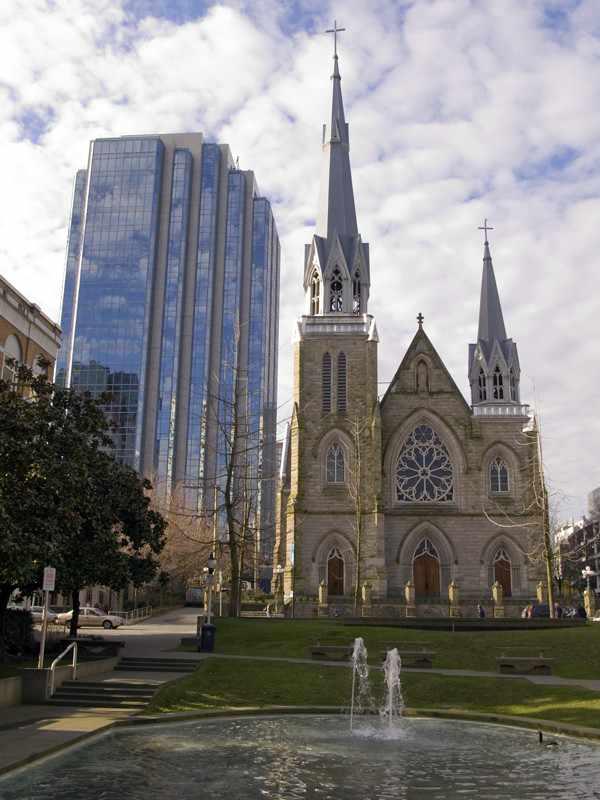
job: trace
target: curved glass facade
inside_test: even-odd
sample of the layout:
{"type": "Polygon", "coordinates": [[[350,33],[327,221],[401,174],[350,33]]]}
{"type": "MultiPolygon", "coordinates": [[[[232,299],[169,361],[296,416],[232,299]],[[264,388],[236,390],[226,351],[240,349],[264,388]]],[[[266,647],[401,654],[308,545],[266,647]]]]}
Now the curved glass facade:
{"type": "Polygon", "coordinates": [[[274,493],[279,267],[279,239],[269,202],[258,195],[253,173],[235,169],[228,146],[204,142],[200,133],[95,140],[91,145],[88,169],[77,174],[67,256],[62,322],[66,343],[73,332],[72,359],[66,347],[59,360],[60,377],[79,390],[112,395],[106,410],[116,427],[113,436],[116,457],[151,477],[158,495],[195,513],[211,503],[225,460],[227,444],[222,435],[230,421],[236,378],[243,376],[243,413],[254,444],[247,449],[256,481],[256,513],[264,520],[273,519],[274,493]]]}

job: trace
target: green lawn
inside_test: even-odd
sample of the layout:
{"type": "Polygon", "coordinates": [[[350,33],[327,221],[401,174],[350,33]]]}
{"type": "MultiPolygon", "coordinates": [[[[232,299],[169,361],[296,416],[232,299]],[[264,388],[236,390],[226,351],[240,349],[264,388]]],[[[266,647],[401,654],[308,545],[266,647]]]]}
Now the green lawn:
{"type": "Polygon", "coordinates": [[[362,635],[370,652],[369,660],[376,662],[385,643],[403,642],[409,647],[411,642],[427,642],[436,653],[433,666],[444,668],[478,670],[495,672],[496,668],[495,658],[504,650],[517,650],[527,655],[543,651],[545,656],[554,657],[553,673],[558,676],[600,679],[600,624],[591,624],[572,629],[456,632],[363,626],[345,626],[339,622],[324,620],[308,620],[218,619],[217,624],[216,650],[221,653],[269,656],[307,657],[310,645],[317,640],[346,643],[362,635]]]}
{"type": "MultiPolygon", "coordinates": [[[[215,659],[204,662],[193,674],[165,686],[155,696],[145,713],[218,710],[279,705],[296,706],[344,706],[348,704],[351,684],[351,670],[340,667],[326,667],[318,665],[279,664],[271,662],[244,662],[215,659]]],[[[600,693],[576,689],[536,686],[524,680],[485,678],[457,678],[431,674],[406,673],[402,680],[406,704],[412,707],[428,709],[457,709],[482,713],[533,717],[600,728],[600,693]]],[[[382,674],[378,672],[371,675],[375,694],[382,692],[382,674]]]]}

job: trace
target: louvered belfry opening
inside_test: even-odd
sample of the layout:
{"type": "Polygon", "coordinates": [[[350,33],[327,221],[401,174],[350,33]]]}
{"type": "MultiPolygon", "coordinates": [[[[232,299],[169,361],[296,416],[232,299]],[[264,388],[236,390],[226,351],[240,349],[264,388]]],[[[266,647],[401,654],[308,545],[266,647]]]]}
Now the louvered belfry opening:
{"type": "Polygon", "coordinates": [[[341,414],[345,414],[347,410],[347,381],[346,358],[345,353],[339,352],[337,360],[337,411],[341,414]]]}
{"type": "Polygon", "coordinates": [[[322,410],[325,415],[331,413],[331,395],[332,373],[332,362],[330,353],[326,352],[323,356],[322,369],[322,410]]]}

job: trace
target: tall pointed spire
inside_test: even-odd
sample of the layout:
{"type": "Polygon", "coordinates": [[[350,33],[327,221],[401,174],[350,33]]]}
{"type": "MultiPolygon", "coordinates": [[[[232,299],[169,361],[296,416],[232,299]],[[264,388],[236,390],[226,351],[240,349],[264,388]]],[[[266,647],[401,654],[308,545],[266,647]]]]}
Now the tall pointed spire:
{"type": "Polygon", "coordinates": [[[490,251],[487,235],[484,244],[483,270],[481,290],[478,332],[478,340],[483,341],[491,345],[494,341],[503,342],[507,338],[499,296],[490,251]]]}
{"type": "MultiPolygon", "coordinates": [[[[354,237],[358,235],[349,153],[349,132],[344,113],[337,49],[337,42],[334,51],[334,66],[331,78],[333,83],[331,116],[329,124],[323,127],[323,163],[321,179],[319,209],[315,234],[331,241],[335,234],[354,237]]],[[[336,36],[339,30],[336,26],[333,30],[336,36]]]]}
{"type": "Polygon", "coordinates": [[[495,277],[487,233],[493,229],[487,225],[487,218],[480,230],[485,231],[483,265],[477,342],[469,346],[469,373],[473,406],[489,403],[506,405],[519,403],[520,370],[516,343],[507,337],[499,295],[495,277]]]}

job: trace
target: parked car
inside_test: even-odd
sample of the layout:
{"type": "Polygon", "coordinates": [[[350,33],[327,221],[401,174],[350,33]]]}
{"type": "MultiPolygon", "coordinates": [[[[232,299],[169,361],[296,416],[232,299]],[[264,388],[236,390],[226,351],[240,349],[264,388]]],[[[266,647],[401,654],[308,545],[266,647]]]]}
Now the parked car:
{"type": "MultiPolygon", "coordinates": [[[[84,606],[80,608],[79,614],[78,627],[102,627],[106,629],[116,628],[125,624],[125,620],[121,617],[113,614],[108,614],[101,610],[93,607],[84,606]]],[[[69,624],[72,618],[73,610],[58,615],[58,622],[61,623],[69,624]]]]}
{"type": "MultiPolygon", "coordinates": [[[[43,617],[44,607],[36,605],[37,606],[31,606],[30,610],[34,623],[40,623],[43,621],[43,617]]],[[[58,615],[53,611],[49,609],[48,612],[48,622],[56,622],[58,615]]]]}

